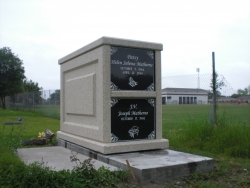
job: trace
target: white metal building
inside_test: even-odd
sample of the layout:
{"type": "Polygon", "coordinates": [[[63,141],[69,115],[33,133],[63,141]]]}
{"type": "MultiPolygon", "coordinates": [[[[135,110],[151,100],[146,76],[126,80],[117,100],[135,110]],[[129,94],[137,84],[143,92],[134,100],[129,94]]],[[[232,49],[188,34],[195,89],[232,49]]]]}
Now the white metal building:
{"type": "Polygon", "coordinates": [[[162,89],[162,104],[208,104],[208,91],[206,90],[200,89],[182,88],[164,88],[166,89],[162,89]]]}

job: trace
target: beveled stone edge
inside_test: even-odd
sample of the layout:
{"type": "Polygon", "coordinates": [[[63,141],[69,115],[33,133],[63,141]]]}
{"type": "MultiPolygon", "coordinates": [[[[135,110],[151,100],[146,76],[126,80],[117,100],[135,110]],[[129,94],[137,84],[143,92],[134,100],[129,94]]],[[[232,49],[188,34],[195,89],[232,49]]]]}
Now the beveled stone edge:
{"type": "Polygon", "coordinates": [[[58,60],[58,64],[62,64],[70,60],[87,52],[99,47],[99,46],[106,45],[111,45],[127,47],[131,47],[143,49],[148,49],[162,51],[163,49],[163,45],[160,43],[156,43],[143,41],[139,41],[135,40],[118,38],[103,36],[95,41],[73,52],[58,60]]]}
{"type": "Polygon", "coordinates": [[[114,97],[121,98],[129,98],[127,97],[132,98],[156,98],[156,91],[133,91],[122,90],[118,91],[111,91],[111,97],[116,98],[114,97]]]}

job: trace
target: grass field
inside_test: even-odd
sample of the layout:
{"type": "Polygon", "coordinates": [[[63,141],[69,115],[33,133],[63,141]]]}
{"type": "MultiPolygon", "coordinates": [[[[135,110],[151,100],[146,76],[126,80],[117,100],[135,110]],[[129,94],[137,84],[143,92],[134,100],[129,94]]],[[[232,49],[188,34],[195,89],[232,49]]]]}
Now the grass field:
{"type": "MultiPolygon", "coordinates": [[[[216,129],[206,121],[210,118],[211,105],[164,105],[162,109],[163,125],[163,137],[169,139],[170,143],[170,149],[182,151],[210,157],[214,158],[216,168],[214,172],[202,175],[198,174],[192,175],[182,180],[178,180],[178,185],[173,182],[167,182],[158,187],[214,187],[250,187],[250,154],[250,127],[250,105],[220,105],[218,108],[218,124],[216,129]]],[[[0,149],[3,149],[3,144],[14,143],[18,144],[20,139],[30,139],[38,136],[38,132],[44,131],[44,129],[49,129],[55,133],[60,129],[59,120],[46,117],[36,112],[5,110],[0,109],[0,149]],[[19,116],[23,117],[23,122],[22,126],[18,125],[13,126],[9,125],[3,126],[2,123],[8,121],[16,121],[19,116]]],[[[8,160],[18,161],[18,157],[7,155],[8,160]]],[[[126,187],[137,187],[129,183],[124,185],[126,187]]],[[[1,163],[1,155],[0,160],[1,163]]]]}
{"type": "Polygon", "coordinates": [[[227,152],[234,156],[240,155],[241,156],[250,156],[250,105],[218,105],[217,127],[215,130],[212,123],[211,125],[209,119],[213,119],[210,105],[177,105],[173,106],[167,105],[163,105],[163,137],[170,140],[170,146],[175,149],[179,148],[197,149],[213,151],[215,153],[227,152]]]}
{"type": "Polygon", "coordinates": [[[209,188],[214,187],[233,187],[250,187],[250,105],[218,105],[218,121],[216,129],[208,121],[211,117],[211,105],[164,105],[162,111],[163,137],[169,139],[170,149],[211,157],[215,159],[215,171],[211,173],[203,175],[192,175],[187,178],[178,185],[170,183],[165,184],[166,187],[205,187],[209,188]]]}
{"type": "Polygon", "coordinates": [[[50,117],[56,119],[60,119],[60,106],[58,105],[45,105],[41,106],[36,106],[35,111],[36,112],[42,113],[43,114],[48,117],[50,117]]]}
{"type": "MultiPolygon", "coordinates": [[[[163,105],[162,112],[163,122],[164,126],[169,124],[174,125],[179,125],[181,121],[182,122],[188,121],[191,120],[208,120],[209,118],[213,118],[212,115],[212,110],[213,110],[211,105],[163,105]]],[[[218,112],[218,118],[222,117],[225,113],[229,119],[230,117],[233,122],[238,122],[240,121],[249,125],[250,125],[250,105],[219,105],[217,110],[218,112]]]]}
{"type": "Polygon", "coordinates": [[[55,133],[60,129],[60,124],[59,120],[50,118],[40,114],[41,113],[34,112],[20,111],[6,110],[2,110],[1,108],[0,113],[0,121],[1,125],[0,129],[0,133],[7,135],[9,135],[13,128],[13,135],[16,135],[20,133],[21,139],[30,139],[38,136],[38,132],[42,132],[46,129],[48,129],[55,133]],[[8,122],[17,121],[18,117],[22,117],[22,122],[23,122],[21,126],[17,124],[18,125],[7,125],[3,126],[3,122],[8,122]]]}
{"type": "Polygon", "coordinates": [[[35,105],[33,109],[33,106],[24,107],[20,106],[9,106],[9,109],[16,111],[20,111],[35,112],[40,113],[48,117],[56,119],[60,119],[60,105],[35,105]]]}

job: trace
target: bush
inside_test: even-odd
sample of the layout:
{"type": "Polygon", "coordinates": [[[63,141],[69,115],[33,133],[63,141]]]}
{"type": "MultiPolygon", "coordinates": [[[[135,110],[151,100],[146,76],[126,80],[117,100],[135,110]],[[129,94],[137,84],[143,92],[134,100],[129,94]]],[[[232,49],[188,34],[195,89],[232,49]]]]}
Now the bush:
{"type": "Polygon", "coordinates": [[[120,181],[126,180],[128,176],[128,172],[122,171],[118,171],[112,172],[108,169],[104,167],[99,168],[98,170],[94,169],[93,165],[90,158],[82,162],[80,166],[75,167],[72,171],[67,170],[55,171],[52,170],[43,163],[33,163],[27,166],[19,160],[13,160],[13,158],[18,156],[11,156],[14,154],[6,153],[0,159],[0,187],[22,187],[26,188],[41,187],[70,187],[74,188],[89,187],[116,187],[117,183],[120,181]]]}

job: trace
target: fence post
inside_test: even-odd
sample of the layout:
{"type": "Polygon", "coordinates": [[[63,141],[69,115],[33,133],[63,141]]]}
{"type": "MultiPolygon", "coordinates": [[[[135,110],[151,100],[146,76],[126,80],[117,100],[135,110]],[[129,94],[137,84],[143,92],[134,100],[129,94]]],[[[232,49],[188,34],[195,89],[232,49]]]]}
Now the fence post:
{"type": "Polygon", "coordinates": [[[54,93],[55,93],[55,104],[54,104],[56,107],[56,89],[54,93]]]}
{"type": "Polygon", "coordinates": [[[42,109],[41,107],[42,111],[42,114],[44,114],[44,97],[45,99],[44,94],[45,96],[44,90],[42,90],[42,109]]]}
{"type": "Polygon", "coordinates": [[[51,117],[50,110],[51,106],[50,108],[50,89],[49,92],[49,117],[51,117]]]}
{"type": "Polygon", "coordinates": [[[34,104],[34,99],[35,101],[34,96],[34,90],[33,92],[33,113],[35,111],[34,104]]]}
{"type": "Polygon", "coordinates": [[[214,123],[214,127],[216,127],[217,121],[216,112],[216,108],[217,104],[215,103],[217,103],[216,98],[216,77],[215,73],[216,75],[215,70],[215,55],[213,51],[212,53],[212,60],[213,76],[213,115],[214,123]]]}

